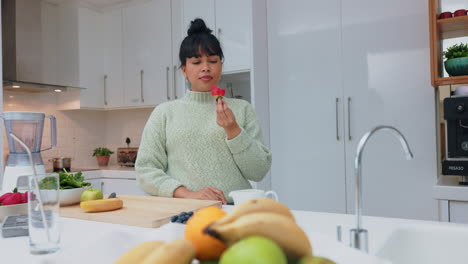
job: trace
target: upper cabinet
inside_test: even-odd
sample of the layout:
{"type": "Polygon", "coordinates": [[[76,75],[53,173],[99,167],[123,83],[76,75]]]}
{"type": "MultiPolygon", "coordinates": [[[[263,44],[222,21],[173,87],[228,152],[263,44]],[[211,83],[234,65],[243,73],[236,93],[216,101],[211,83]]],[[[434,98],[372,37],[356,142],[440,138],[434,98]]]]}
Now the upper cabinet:
{"type": "Polygon", "coordinates": [[[103,54],[104,58],[103,59],[104,69],[102,77],[102,81],[104,100],[104,107],[108,108],[119,107],[124,105],[123,67],[122,40],[123,40],[122,27],[122,9],[115,9],[110,11],[103,13],[103,41],[104,45],[103,54]]]}
{"type": "Polygon", "coordinates": [[[171,5],[170,0],[152,0],[129,6],[123,9],[123,44],[124,96],[125,106],[156,105],[172,99],[175,90],[171,87],[172,71],[173,71],[171,49],[172,51],[171,18],[171,5]]]}
{"type": "Polygon", "coordinates": [[[86,89],[63,94],[60,99],[62,109],[101,109],[104,105],[103,74],[103,52],[104,48],[103,43],[102,32],[103,18],[100,12],[83,7],[78,6],[69,2],[58,5],[58,29],[58,41],[60,44],[58,50],[58,59],[57,77],[60,83],[71,86],[85,87],[86,89]]]}
{"type": "Polygon", "coordinates": [[[220,41],[225,57],[223,68],[223,73],[228,73],[245,72],[251,70],[252,30],[252,4],[251,0],[228,1],[229,0],[203,0],[201,1],[183,0],[183,19],[186,30],[190,26],[190,22],[196,18],[202,18],[220,41]]]}
{"type": "MultiPolygon", "coordinates": [[[[431,61],[431,77],[432,85],[435,86],[457,84],[464,84],[468,83],[468,75],[448,77],[444,76],[443,66],[444,67],[442,51],[443,53],[443,45],[444,41],[455,42],[450,40],[462,37],[468,37],[468,15],[445,18],[440,18],[440,13],[443,11],[453,12],[456,10],[441,10],[441,1],[435,0],[429,0],[430,20],[430,39],[431,61]]],[[[463,5],[459,6],[463,8],[463,5]]]]}
{"type": "Polygon", "coordinates": [[[86,90],[81,91],[80,98],[80,108],[100,108],[104,106],[103,72],[104,71],[103,58],[103,52],[104,50],[102,34],[103,17],[99,12],[86,8],[80,8],[78,10],[78,33],[79,39],[78,43],[79,73],[79,83],[81,87],[86,87],[86,90]]]}

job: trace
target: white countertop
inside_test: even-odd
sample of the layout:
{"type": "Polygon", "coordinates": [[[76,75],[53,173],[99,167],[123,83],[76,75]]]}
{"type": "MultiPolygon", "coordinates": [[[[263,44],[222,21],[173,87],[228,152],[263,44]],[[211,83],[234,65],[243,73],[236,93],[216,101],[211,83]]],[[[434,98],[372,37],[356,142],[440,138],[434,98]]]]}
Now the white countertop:
{"type": "Polygon", "coordinates": [[[106,178],[113,179],[111,178],[122,179],[136,179],[136,175],[135,168],[133,167],[111,166],[104,167],[92,168],[76,169],[72,169],[72,172],[82,171],[83,175],[87,180],[101,178],[106,178]]]}
{"type": "MultiPolygon", "coordinates": [[[[168,241],[183,237],[183,232],[185,225],[177,224],[168,224],[160,228],[153,229],[96,222],[65,218],[61,218],[61,249],[57,253],[41,256],[30,255],[28,249],[28,237],[6,238],[0,238],[0,263],[10,259],[16,263],[68,263],[111,263],[130,248],[144,241],[153,240],[161,240],[168,241]]],[[[373,256],[367,255],[346,246],[349,240],[349,229],[354,227],[355,219],[353,215],[322,213],[299,211],[293,211],[297,221],[307,234],[312,243],[314,254],[331,258],[341,263],[388,263],[373,256]],[[336,225],[341,225],[343,229],[343,244],[336,241],[336,225]]],[[[374,255],[392,231],[402,227],[426,226],[430,227],[441,226],[456,226],[454,224],[426,221],[373,217],[363,216],[363,227],[369,230],[369,252],[374,255]]],[[[224,206],[223,209],[227,211],[231,210],[233,206],[224,206]]]]}
{"type": "Polygon", "coordinates": [[[459,176],[440,176],[437,183],[433,188],[433,198],[440,200],[451,200],[464,201],[468,201],[468,186],[460,185],[458,184],[459,180],[459,176]]]}

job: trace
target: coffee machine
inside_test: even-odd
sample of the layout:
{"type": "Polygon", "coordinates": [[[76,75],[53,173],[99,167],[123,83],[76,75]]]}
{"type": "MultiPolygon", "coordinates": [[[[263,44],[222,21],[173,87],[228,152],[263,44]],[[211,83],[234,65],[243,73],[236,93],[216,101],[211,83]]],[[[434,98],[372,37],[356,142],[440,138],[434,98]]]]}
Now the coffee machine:
{"type": "Polygon", "coordinates": [[[445,133],[446,137],[446,156],[442,163],[442,175],[453,175],[460,176],[459,185],[468,185],[468,95],[462,95],[449,97],[444,99],[444,118],[446,121],[446,129],[445,133]]]}
{"type": "Polygon", "coordinates": [[[35,112],[3,112],[0,116],[4,121],[5,125],[6,137],[8,142],[9,154],[3,177],[2,193],[10,192],[16,187],[24,190],[28,188],[27,176],[32,175],[33,173],[30,160],[26,151],[10,136],[13,134],[26,144],[31,152],[33,161],[37,174],[45,174],[45,167],[41,155],[41,151],[52,149],[56,144],[56,120],[54,116],[35,112]],[[50,147],[41,150],[44,121],[45,117],[50,119],[50,147]]]}

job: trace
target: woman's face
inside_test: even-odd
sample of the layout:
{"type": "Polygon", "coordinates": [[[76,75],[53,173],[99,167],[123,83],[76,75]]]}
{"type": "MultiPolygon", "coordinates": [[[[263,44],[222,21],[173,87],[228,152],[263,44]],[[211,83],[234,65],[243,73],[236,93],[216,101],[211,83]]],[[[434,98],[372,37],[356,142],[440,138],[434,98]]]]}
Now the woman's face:
{"type": "Polygon", "coordinates": [[[184,75],[192,85],[192,91],[202,92],[206,92],[211,91],[212,84],[217,85],[220,79],[221,74],[222,70],[222,63],[218,55],[209,56],[207,55],[203,55],[200,57],[195,57],[187,58],[186,65],[181,66],[182,71],[184,75]]]}

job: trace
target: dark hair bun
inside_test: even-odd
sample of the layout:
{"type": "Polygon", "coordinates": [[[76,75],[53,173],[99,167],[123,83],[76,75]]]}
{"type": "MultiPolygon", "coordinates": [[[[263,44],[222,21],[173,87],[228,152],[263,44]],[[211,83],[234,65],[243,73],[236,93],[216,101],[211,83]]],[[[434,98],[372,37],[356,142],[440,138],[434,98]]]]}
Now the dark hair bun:
{"type": "Polygon", "coordinates": [[[208,28],[203,20],[199,18],[194,19],[196,20],[191,21],[191,25],[187,32],[188,36],[190,36],[194,34],[206,33],[209,34],[213,31],[212,30],[208,28]]]}

